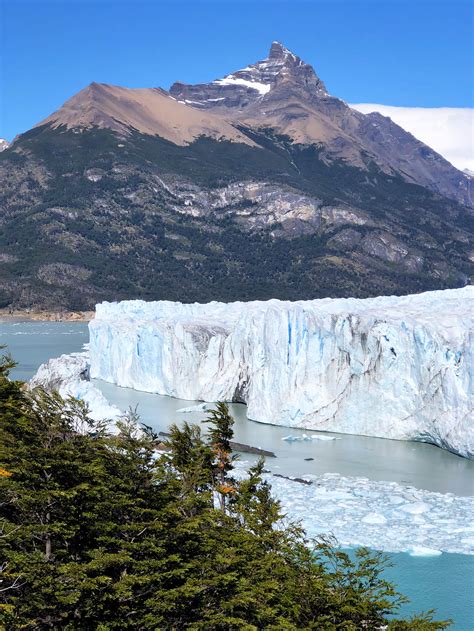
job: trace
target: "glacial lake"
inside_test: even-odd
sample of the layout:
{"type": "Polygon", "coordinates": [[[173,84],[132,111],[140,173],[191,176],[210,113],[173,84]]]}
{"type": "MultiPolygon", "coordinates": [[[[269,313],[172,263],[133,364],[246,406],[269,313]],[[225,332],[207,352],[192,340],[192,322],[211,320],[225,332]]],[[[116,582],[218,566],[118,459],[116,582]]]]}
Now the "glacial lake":
{"type": "MultiPolygon", "coordinates": [[[[287,443],[281,439],[289,435],[302,435],[305,431],[261,424],[245,419],[245,405],[231,405],[236,422],[236,440],[275,452],[278,458],[272,462],[272,468],[285,475],[299,476],[309,473],[332,473],[400,483],[427,490],[464,496],[474,495],[474,462],[461,458],[430,445],[328,433],[338,440],[287,443]]],[[[452,628],[461,631],[474,631],[474,555],[450,554],[444,553],[438,556],[417,557],[402,553],[390,554],[394,567],[386,571],[387,578],[394,581],[399,589],[410,598],[411,602],[403,607],[402,614],[436,608],[438,618],[451,618],[456,622],[452,628]]],[[[25,381],[32,376],[40,364],[52,357],[80,350],[88,340],[88,324],[72,322],[9,322],[0,322],[0,344],[6,345],[18,364],[11,376],[25,381]]],[[[176,414],[177,409],[196,403],[121,388],[102,382],[95,382],[107,399],[122,409],[138,406],[138,411],[143,421],[158,431],[165,431],[170,423],[183,420],[198,421],[203,414],[176,414]]]]}

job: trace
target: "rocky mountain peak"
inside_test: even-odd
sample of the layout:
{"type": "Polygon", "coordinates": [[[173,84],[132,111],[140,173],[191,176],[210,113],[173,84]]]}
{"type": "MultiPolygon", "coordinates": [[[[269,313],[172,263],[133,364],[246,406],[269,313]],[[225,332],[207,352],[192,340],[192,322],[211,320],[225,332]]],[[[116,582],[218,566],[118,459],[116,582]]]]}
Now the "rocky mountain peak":
{"type": "Polygon", "coordinates": [[[299,58],[281,43],[277,41],[273,41],[270,48],[268,59],[271,60],[285,61],[289,59],[295,60],[299,58]]]}
{"type": "Polygon", "coordinates": [[[307,64],[278,41],[274,41],[271,45],[268,57],[207,84],[189,85],[177,82],[171,86],[170,92],[173,97],[193,107],[209,109],[220,108],[244,109],[265,99],[270,95],[274,99],[276,89],[282,85],[288,86],[289,84],[307,91],[309,97],[327,96],[327,92],[323,82],[317,76],[313,68],[307,64]]]}

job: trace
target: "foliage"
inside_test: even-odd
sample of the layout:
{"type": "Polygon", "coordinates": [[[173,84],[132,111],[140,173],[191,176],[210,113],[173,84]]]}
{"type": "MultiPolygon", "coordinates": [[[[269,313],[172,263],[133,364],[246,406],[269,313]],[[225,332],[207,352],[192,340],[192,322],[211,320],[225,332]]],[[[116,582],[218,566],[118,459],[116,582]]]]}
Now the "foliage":
{"type": "Polygon", "coordinates": [[[40,390],[29,392],[21,384],[7,379],[12,362],[5,357],[0,365],[0,487],[0,628],[10,631],[21,629],[101,630],[126,629],[227,630],[288,629],[348,630],[381,628],[430,630],[446,628],[446,624],[433,622],[430,614],[407,621],[386,620],[403,600],[382,576],[383,558],[361,549],[356,563],[326,541],[308,542],[299,525],[285,525],[278,502],[271,495],[271,488],[263,478],[263,460],[252,467],[246,480],[234,480],[230,444],[233,422],[224,403],[211,412],[208,438],[195,425],[172,426],[166,446],[150,430],[139,426],[135,412],[118,422],[116,433],[110,435],[105,425],[92,421],[82,403],[40,390]]]}

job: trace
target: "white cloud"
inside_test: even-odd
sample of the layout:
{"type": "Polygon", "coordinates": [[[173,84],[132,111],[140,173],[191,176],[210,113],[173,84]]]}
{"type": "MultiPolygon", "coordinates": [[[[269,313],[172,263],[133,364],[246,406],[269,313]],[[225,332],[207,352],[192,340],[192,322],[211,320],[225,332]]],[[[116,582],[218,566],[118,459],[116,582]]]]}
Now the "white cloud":
{"type": "Polygon", "coordinates": [[[363,113],[376,112],[389,117],[397,124],[439,153],[456,167],[461,170],[468,169],[474,171],[474,108],[452,108],[448,107],[436,108],[401,107],[362,103],[349,106],[363,113]]]}

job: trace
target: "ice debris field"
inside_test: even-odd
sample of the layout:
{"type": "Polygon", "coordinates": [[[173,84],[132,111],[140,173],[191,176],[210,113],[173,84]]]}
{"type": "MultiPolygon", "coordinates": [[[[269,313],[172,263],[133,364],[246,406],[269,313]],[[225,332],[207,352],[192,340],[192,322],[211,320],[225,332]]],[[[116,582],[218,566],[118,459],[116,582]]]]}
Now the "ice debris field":
{"type": "Polygon", "coordinates": [[[280,301],[192,304],[164,301],[154,302],[130,301],[97,304],[95,317],[90,324],[90,376],[125,387],[187,399],[213,402],[219,400],[247,403],[247,417],[262,422],[307,429],[430,442],[463,456],[474,457],[474,425],[472,411],[472,391],[474,288],[467,287],[400,297],[388,296],[366,299],[328,299],[293,302],[280,301]]]}
{"type": "MultiPolygon", "coordinates": [[[[360,477],[345,477],[335,473],[320,475],[308,474],[301,477],[312,484],[305,484],[268,474],[264,476],[272,486],[273,494],[281,501],[283,510],[292,521],[301,520],[309,537],[333,534],[342,546],[365,546],[392,552],[404,551],[417,556],[432,556],[445,552],[474,554],[474,497],[460,497],[450,493],[444,494],[422,490],[392,482],[379,482],[360,477]]],[[[242,478],[249,463],[237,462],[237,476],[242,478]]]]}

